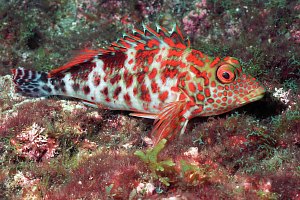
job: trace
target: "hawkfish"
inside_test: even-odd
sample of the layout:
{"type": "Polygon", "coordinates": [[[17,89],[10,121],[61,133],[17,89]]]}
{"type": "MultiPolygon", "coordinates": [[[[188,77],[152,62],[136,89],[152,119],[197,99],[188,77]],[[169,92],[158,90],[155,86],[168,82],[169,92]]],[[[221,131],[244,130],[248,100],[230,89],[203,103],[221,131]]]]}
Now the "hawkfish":
{"type": "Polygon", "coordinates": [[[141,30],[135,29],[130,33],[125,33],[122,37],[105,48],[93,50],[85,49],[66,64],[49,72],[42,72],[18,68],[12,70],[16,91],[24,96],[37,97],[57,95],[72,97],[82,100],[86,104],[102,109],[121,110],[130,111],[132,116],[154,119],[154,126],[151,132],[154,144],[164,138],[169,139],[184,132],[189,120],[194,117],[219,115],[260,99],[264,96],[265,90],[264,86],[253,77],[243,72],[240,62],[235,57],[211,57],[191,47],[189,40],[184,37],[178,26],[174,25],[171,31],[157,24],[155,29],[148,25],[143,25],[141,30]]]}

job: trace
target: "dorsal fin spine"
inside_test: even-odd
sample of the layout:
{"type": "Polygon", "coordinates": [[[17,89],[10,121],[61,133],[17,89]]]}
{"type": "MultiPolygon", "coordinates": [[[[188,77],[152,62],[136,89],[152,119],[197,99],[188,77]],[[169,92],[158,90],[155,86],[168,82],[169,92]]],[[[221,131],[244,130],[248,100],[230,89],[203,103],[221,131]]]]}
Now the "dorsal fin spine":
{"type": "Polygon", "coordinates": [[[184,40],[184,38],[180,29],[178,25],[176,25],[176,30],[177,34],[181,37],[182,40],[184,40]]]}
{"type": "Polygon", "coordinates": [[[135,36],[131,34],[127,34],[127,36],[138,42],[142,42],[140,37],[135,36]]]}
{"type": "Polygon", "coordinates": [[[156,37],[158,38],[156,39],[161,39],[159,34],[155,31],[149,26],[146,26],[148,32],[149,32],[156,37]]]}

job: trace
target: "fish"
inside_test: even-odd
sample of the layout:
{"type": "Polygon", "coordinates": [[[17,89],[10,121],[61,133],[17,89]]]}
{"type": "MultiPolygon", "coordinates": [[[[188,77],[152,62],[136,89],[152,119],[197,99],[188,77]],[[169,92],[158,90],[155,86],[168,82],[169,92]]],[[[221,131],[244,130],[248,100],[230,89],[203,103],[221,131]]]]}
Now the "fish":
{"type": "Polygon", "coordinates": [[[195,117],[219,115],[260,99],[264,96],[266,89],[257,79],[245,73],[238,59],[233,57],[211,57],[202,52],[191,47],[190,41],[184,37],[178,25],[174,25],[172,29],[168,30],[162,26],[156,24],[154,29],[149,25],[143,24],[141,29],[133,28],[132,32],[123,34],[121,38],[104,48],[94,50],[85,49],[64,65],[48,72],[43,72],[25,69],[21,67],[12,69],[13,79],[16,92],[28,97],[37,97],[58,95],[76,98],[82,100],[87,105],[102,109],[130,111],[131,116],[154,119],[154,126],[151,132],[153,143],[157,144],[161,139],[173,139],[176,135],[184,133],[189,120],[195,117]]]}

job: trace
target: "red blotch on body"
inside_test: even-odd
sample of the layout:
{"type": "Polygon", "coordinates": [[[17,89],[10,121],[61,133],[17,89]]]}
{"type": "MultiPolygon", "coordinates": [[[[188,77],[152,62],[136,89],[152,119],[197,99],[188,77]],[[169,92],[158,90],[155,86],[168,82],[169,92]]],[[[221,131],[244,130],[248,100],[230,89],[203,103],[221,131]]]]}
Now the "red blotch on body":
{"type": "Polygon", "coordinates": [[[181,100],[185,100],[186,99],[186,95],[182,93],[181,93],[179,97],[180,102],[181,100]]]}
{"type": "Polygon", "coordinates": [[[172,57],[173,56],[177,57],[181,57],[184,51],[182,50],[177,51],[176,49],[170,49],[168,53],[168,57],[172,57]]]}
{"type": "Polygon", "coordinates": [[[138,50],[136,51],[140,50],[144,50],[145,46],[143,43],[139,43],[135,48],[135,50],[138,50]]]}
{"type": "Polygon", "coordinates": [[[183,72],[178,74],[178,79],[184,78],[187,74],[187,72],[183,72]]]}
{"type": "Polygon", "coordinates": [[[84,94],[87,95],[90,93],[90,87],[88,86],[84,86],[83,89],[84,94]]]}
{"type": "Polygon", "coordinates": [[[165,37],[164,40],[164,42],[168,44],[170,46],[174,46],[174,43],[172,39],[168,37],[165,37]]]}
{"type": "Polygon", "coordinates": [[[145,84],[144,83],[141,87],[141,98],[142,100],[147,102],[151,102],[151,99],[149,91],[145,84]]]}
{"type": "Polygon", "coordinates": [[[130,59],[128,62],[129,65],[133,63],[133,59],[130,59]]]}
{"type": "Polygon", "coordinates": [[[101,59],[104,63],[103,70],[105,71],[109,70],[110,72],[110,73],[115,69],[119,68],[123,68],[124,67],[124,63],[127,58],[127,55],[120,51],[116,51],[114,55],[108,54],[104,54],[106,55],[101,56],[101,59]]]}
{"type": "Polygon", "coordinates": [[[169,60],[164,60],[161,64],[161,68],[164,68],[166,66],[176,67],[181,66],[179,67],[184,68],[187,66],[181,61],[180,61],[172,59],[167,59],[169,60]]]}
{"type": "Polygon", "coordinates": [[[165,84],[166,82],[166,78],[164,74],[162,74],[160,78],[161,78],[162,83],[165,84]]]}
{"type": "Polygon", "coordinates": [[[194,49],[186,58],[187,61],[192,63],[200,67],[204,66],[204,62],[195,56],[199,54],[194,54],[194,50],[195,51],[194,49]]]}
{"type": "Polygon", "coordinates": [[[121,87],[117,87],[114,92],[114,96],[113,97],[114,99],[118,99],[118,95],[119,95],[121,91],[121,87]]]}
{"type": "Polygon", "coordinates": [[[130,87],[132,85],[133,81],[133,75],[129,74],[128,75],[128,71],[125,71],[124,74],[124,80],[126,84],[126,88],[130,87]]]}
{"type": "Polygon", "coordinates": [[[133,88],[133,92],[134,96],[136,96],[138,92],[137,88],[135,88],[137,87],[133,88]]]}
{"type": "Polygon", "coordinates": [[[181,86],[184,87],[185,87],[186,83],[185,84],[185,80],[181,80],[180,83],[181,86]]]}
{"type": "Polygon", "coordinates": [[[140,82],[140,84],[144,81],[145,75],[145,74],[146,73],[142,72],[137,75],[137,80],[139,84],[140,82]]]}
{"type": "Polygon", "coordinates": [[[124,99],[127,105],[130,107],[131,105],[130,97],[128,93],[127,92],[124,96],[124,99]]]}
{"type": "Polygon", "coordinates": [[[162,54],[161,56],[160,54],[156,60],[156,62],[161,62],[162,58],[162,54]]]}
{"type": "Polygon", "coordinates": [[[155,39],[152,39],[148,41],[147,45],[150,49],[151,48],[155,46],[159,46],[160,45],[159,41],[155,39]]]}
{"type": "Polygon", "coordinates": [[[106,96],[108,96],[108,88],[106,87],[100,92],[106,96]]]}
{"type": "Polygon", "coordinates": [[[145,66],[143,71],[146,73],[149,71],[149,67],[145,66]]]}
{"type": "Polygon", "coordinates": [[[116,74],[110,81],[111,84],[113,85],[118,82],[121,78],[122,77],[118,74],[116,74]]]}
{"type": "Polygon", "coordinates": [[[178,92],[179,90],[179,88],[175,86],[171,87],[171,90],[175,92],[178,92]]]}
{"type": "Polygon", "coordinates": [[[165,68],[163,71],[165,77],[168,77],[173,78],[178,74],[178,70],[174,68],[165,68]]]}
{"type": "Polygon", "coordinates": [[[97,86],[99,85],[101,80],[100,76],[96,75],[98,76],[95,76],[94,81],[94,85],[97,86]]]}
{"type": "Polygon", "coordinates": [[[151,72],[149,74],[149,78],[150,80],[155,78],[155,77],[157,73],[157,69],[155,68],[153,68],[151,72]]]}
{"type": "Polygon", "coordinates": [[[161,101],[164,102],[168,97],[168,92],[166,91],[164,92],[159,94],[159,96],[158,96],[161,101]]]}
{"type": "Polygon", "coordinates": [[[204,71],[202,72],[193,66],[190,66],[190,70],[195,74],[197,78],[201,78],[200,77],[204,79],[204,85],[207,86],[209,85],[209,78],[207,76],[207,72],[204,71]]]}
{"type": "Polygon", "coordinates": [[[152,81],[151,84],[151,89],[153,93],[157,93],[158,91],[158,86],[156,82],[154,81],[152,81]]]}

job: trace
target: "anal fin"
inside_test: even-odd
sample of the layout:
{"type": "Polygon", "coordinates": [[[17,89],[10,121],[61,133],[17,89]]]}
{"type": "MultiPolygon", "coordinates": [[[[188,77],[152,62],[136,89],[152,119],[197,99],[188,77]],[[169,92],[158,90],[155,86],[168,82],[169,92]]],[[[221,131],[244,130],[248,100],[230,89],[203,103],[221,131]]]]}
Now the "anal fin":
{"type": "Polygon", "coordinates": [[[86,105],[87,106],[95,108],[104,109],[105,110],[110,108],[106,108],[108,107],[102,105],[102,104],[97,103],[86,100],[82,100],[82,103],[86,105]]]}
{"type": "Polygon", "coordinates": [[[156,119],[157,118],[157,114],[143,113],[131,113],[128,115],[132,116],[145,118],[152,119],[156,119]]]}

